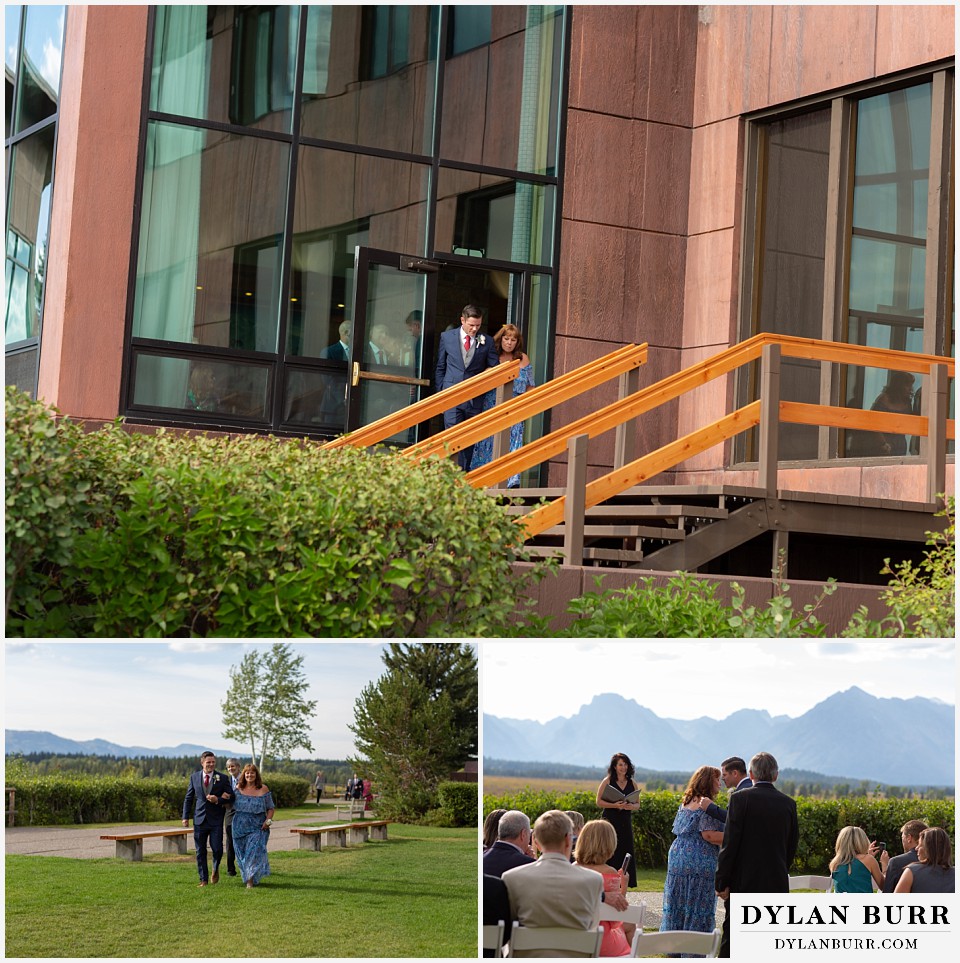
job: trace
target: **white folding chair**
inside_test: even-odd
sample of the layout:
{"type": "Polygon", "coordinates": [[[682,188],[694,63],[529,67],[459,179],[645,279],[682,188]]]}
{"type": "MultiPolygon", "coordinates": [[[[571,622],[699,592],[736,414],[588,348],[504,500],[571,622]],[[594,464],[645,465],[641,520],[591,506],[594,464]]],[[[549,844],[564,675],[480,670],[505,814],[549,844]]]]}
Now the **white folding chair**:
{"type": "Polygon", "coordinates": [[[814,890],[820,892],[830,892],[833,887],[833,879],[829,876],[807,875],[789,877],[789,887],[790,891],[801,890],[814,890]]]}
{"type": "Polygon", "coordinates": [[[648,957],[674,953],[701,954],[707,958],[717,958],[722,934],[720,929],[716,928],[711,932],[679,931],[678,930],[644,934],[639,928],[636,932],[630,953],[634,957],[648,957]]]}
{"type": "Polygon", "coordinates": [[[598,957],[603,935],[602,929],[583,930],[563,927],[530,927],[514,926],[511,931],[510,956],[529,951],[549,951],[549,955],[561,957],[598,957]]]}
{"type": "Polygon", "coordinates": [[[496,925],[490,924],[484,924],[482,937],[483,941],[482,946],[482,950],[494,950],[493,956],[500,959],[503,955],[502,949],[505,924],[504,920],[500,920],[496,925]]]}

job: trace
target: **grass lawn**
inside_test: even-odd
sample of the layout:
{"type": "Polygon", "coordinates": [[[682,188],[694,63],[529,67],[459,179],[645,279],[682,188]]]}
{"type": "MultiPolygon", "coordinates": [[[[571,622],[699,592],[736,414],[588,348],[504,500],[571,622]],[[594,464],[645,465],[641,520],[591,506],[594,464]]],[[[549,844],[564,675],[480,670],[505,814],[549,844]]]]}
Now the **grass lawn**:
{"type": "Polygon", "coordinates": [[[476,830],[389,825],[389,840],[340,850],[278,852],[270,856],[272,874],[253,890],[247,890],[238,878],[223,877],[218,885],[199,889],[194,856],[149,855],[140,864],[118,859],[72,859],[44,856],[6,856],[6,957],[194,957],[208,955],[210,941],[221,949],[215,955],[265,957],[477,957],[478,908],[476,830]]]}

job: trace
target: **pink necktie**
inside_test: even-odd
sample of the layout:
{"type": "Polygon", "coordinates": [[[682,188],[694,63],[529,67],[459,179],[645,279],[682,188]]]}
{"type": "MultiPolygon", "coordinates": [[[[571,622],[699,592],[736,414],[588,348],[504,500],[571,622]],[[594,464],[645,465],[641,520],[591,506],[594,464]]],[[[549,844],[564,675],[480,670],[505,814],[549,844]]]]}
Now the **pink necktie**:
{"type": "Polygon", "coordinates": [[[465,350],[469,352],[470,348],[470,336],[466,334],[465,339],[465,350]]]}

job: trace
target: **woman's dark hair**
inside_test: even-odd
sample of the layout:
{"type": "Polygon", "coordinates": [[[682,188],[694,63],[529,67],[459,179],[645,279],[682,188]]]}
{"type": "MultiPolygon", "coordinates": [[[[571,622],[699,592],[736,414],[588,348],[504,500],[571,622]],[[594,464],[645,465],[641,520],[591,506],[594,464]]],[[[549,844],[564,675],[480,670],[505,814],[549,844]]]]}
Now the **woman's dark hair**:
{"type": "Polygon", "coordinates": [[[939,827],[929,827],[921,833],[921,840],[924,851],[924,857],[921,861],[927,865],[937,866],[946,869],[950,869],[952,849],[949,837],[945,830],[939,827]]]}
{"type": "Polygon", "coordinates": [[[634,767],[629,757],[624,753],[614,753],[610,761],[608,768],[608,776],[612,782],[616,782],[617,778],[616,768],[618,761],[622,759],[626,763],[627,767],[626,777],[629,779],[633,777],[634,773],[634,767]]]}
{"type": "Polygon", "coordinates": [[[483,845],[484,849],[491,847],[498,840],[498,830],[500,819],[508,810],[500,808],[490,812],[486,818],[483,825],[483,845]]]}
{"type": "Polygon", "coordinates": [[[238,780],[239,787],[247,789],[247,772],[253,771],[255,778],[255,788],[260,789],[263,785],[259,770],[256,765],[251,763],[245,765],[238,780]]]}
{"type": "Polygon", "coordinates": [[[508,334],[516,337],[517,341],[516,345],[512,353],[515,357],[522,357],[524,350],[524,344],[522,335],[518,327],[512,324],[504,324],[494,336],[494,341],[499,354],[502,351],[501,344],[503,337],[508,334]]]}
{"type": "Polygon", "coordinates": [[[714,784],[721,774],[720,769],[710,766],[701,766],[692,774],[683,794],[681,805],[686,805],[695,797],[705,797],[714,800],[714,784]]]}

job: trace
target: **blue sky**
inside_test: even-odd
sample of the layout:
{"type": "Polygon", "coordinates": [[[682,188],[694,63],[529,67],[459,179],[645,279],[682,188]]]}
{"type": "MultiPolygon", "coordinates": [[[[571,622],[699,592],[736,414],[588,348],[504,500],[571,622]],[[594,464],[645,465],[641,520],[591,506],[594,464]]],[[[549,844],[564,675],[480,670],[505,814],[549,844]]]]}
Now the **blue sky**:
{"type": "MultiPolygon", "coordinates": [[[[272,643],[184,642],[163,643],[125,642],[4,643],[5,728],[9,729],[49,731],[66,738],[84,740],[99,738],[120,744],[155,748],[188,742],[237,751],[246,748],[222,737],[221,706],[229,684],[229,671],[251,648],[267,651],[272,643]]],[[[304,656],[304,672],[310,682],[309,697],[318,703],[310,729],[314,753],[298,752],[298,756],[343,759],[353,752],[353,737],[346,727],[352,720],[355,701],[364,687],[384,674],[381,656],[385,642],[290,642],[296,654],[304,656]]]]}
{"type": "Polygon", "coordinates": [[[844,641],[782,640],[709,640],[577,641],[552,643],[549,652],[536,642],[485,642],[481,661],[482,711],[495,716],[545,722],[560,716],[570,717],[600,693],[614,693],[633,700],[662,717],[691,720],[705,715],[720,720],[741,708],[764,709],[775,715],[799,716],[834,693],[857,686],[877,698],[925,696],[955,705],[957,680],[956,646],[953,641],[923,640],[844,641]]]}

